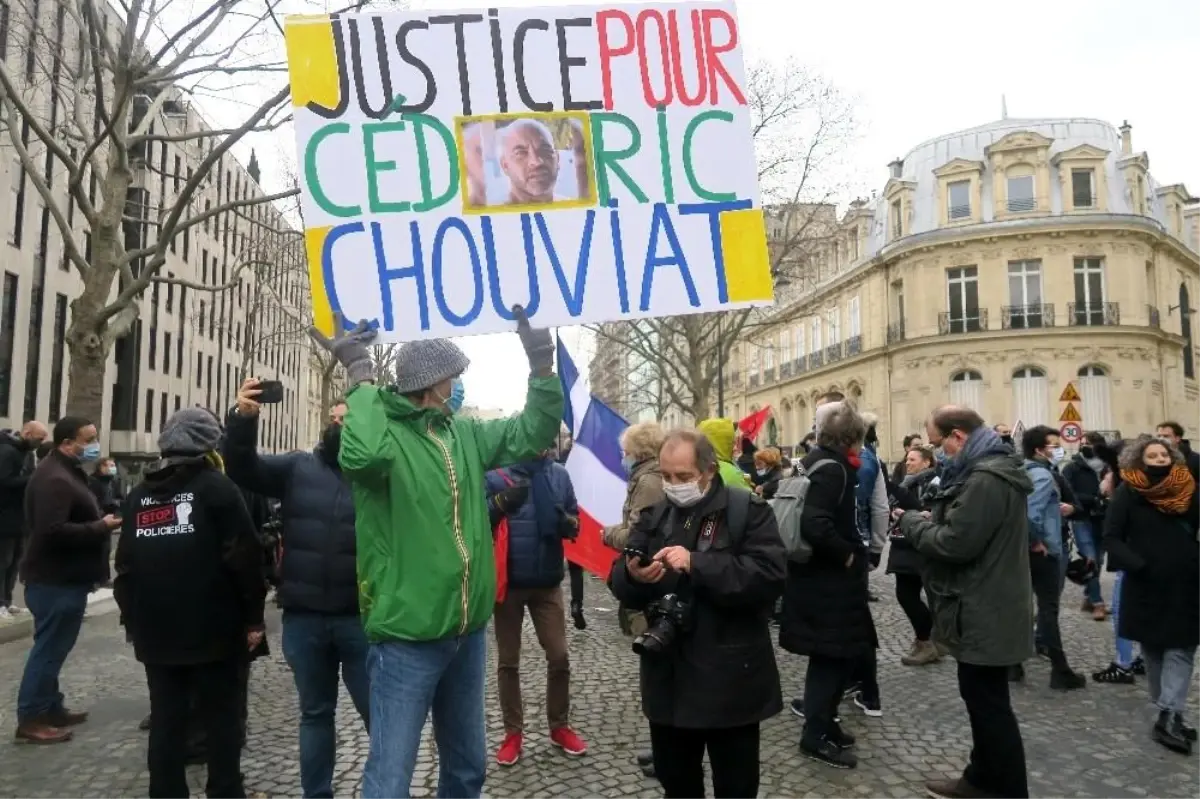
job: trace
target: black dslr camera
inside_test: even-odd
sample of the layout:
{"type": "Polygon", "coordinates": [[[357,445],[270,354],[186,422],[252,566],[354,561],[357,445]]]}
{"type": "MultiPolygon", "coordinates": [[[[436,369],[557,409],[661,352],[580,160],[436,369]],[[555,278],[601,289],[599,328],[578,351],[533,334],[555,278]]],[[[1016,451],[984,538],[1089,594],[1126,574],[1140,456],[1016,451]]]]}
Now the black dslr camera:
{"type": "Polygon", "coordinates": [[[660,655],[668,651],[674,644],[679,635],[690,631],[691,609],[690,603],[682,599],[676,594],[667,594],[660,599],[649,604],[646,609],[646,615],[649,625],[645,632],[635,638],[632,644],[633,651],[639,655],[660,655]]]}

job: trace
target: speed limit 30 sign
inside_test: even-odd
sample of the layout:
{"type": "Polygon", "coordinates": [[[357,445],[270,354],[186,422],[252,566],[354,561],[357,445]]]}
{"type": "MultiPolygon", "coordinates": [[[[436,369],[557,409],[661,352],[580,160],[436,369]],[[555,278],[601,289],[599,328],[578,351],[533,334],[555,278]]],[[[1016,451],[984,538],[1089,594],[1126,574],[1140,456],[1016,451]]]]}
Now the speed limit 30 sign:
{"type": "Polygon", "coordinates": [[[1081,425],[1076,422],[1065,422],[1060,428],[1060,437],[1064,443],[1072,444],[1077,443],[1083,438],[1083,431],[1081,425]]]}

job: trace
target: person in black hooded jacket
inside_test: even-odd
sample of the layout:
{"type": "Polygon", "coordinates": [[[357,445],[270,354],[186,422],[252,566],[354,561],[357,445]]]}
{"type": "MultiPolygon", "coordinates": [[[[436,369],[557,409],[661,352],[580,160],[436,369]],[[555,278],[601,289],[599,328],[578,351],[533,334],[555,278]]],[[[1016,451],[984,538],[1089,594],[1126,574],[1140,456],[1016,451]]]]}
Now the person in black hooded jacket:
{"type": "Polygon", "coordinates": [[[144,665],[150,690],[151,720],[148,759],[151,797],[187,797],[186,743],[192,693],[197,693],[208,741],[208,796],[245,797],[240,765],[240,675],[248,653],[263,643],[265,590],[256,530],[238,488],[222,472],[215,451],[221,438],[220,424],[207,410],[191,408],[178,411],[165,422],[158,442],[164,460],[126,497],[117,554],[114,593],[137,658],[144,665]]]}

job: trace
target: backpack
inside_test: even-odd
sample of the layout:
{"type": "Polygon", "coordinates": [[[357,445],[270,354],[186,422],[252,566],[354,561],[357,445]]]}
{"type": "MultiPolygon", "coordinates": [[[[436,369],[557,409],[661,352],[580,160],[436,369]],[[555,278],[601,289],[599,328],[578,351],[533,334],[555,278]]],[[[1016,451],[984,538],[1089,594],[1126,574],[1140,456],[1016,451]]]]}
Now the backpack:
{"type": "MultiPolygon", "coordinates": [[[[813,553],[811,545],[801,534],[802,514],[806,496],[811,484],[810,477],[814,472],[828,464],[838,465],[836,461],[829,459],[821,459],[812,464],[805,472],[781,482],[774,498],[768,501],[775,515],[780,536],[785,546],[789,561],[801,565],[808,563],[813,553]]],[[[844,469],[842,493],[844,495],[847,480],[844,469]]]]}

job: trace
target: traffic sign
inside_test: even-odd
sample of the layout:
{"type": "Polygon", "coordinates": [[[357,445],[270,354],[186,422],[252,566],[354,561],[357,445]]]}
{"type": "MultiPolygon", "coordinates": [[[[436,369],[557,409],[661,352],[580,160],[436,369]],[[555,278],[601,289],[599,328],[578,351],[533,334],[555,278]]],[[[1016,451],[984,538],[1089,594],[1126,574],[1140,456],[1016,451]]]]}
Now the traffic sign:
{"type": "Polygon", "coordinates": [[[1073,444],[1077,443],[1082,439],[1083,433],[1082,428],[1078,422],[1071,421],[1063,424],[1060,428],[1060,438],[1064,443],[1073,444]]]}
{"type": "Polygon", "coordinates": [[[1082,399],[1074,383],[1068,383],[1065,387],[1059,399],[1060,402],[1081,402],[1082,399]]]}
{"type": "Polygon", "coordinates": [[[1082,422],[1082,418],[1074,403],[1068,402],[1061,414],[1059,421],[1062,422],[1070,422],[1077,423],[1082,422]]]}

